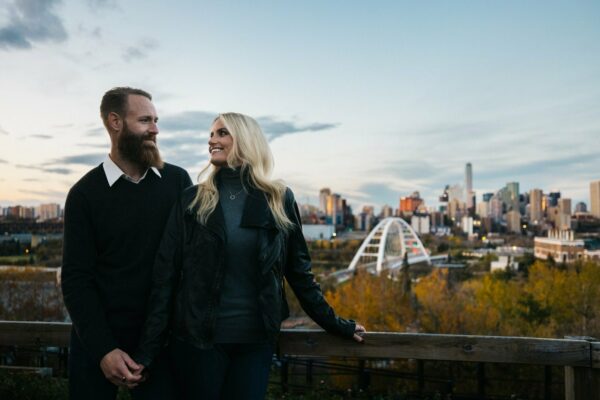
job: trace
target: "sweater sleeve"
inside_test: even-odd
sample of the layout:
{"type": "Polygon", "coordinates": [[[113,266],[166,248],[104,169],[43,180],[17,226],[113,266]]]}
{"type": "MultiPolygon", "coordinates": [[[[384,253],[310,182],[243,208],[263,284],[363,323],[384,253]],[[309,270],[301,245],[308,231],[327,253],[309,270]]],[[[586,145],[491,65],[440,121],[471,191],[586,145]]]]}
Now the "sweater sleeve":
{"type": "Polygon", "coordinates": [[[111,332],[105,317],[105,311],[102,305],[96,288],[94,272],[97,260],[97,255],[91,219],[91,211],[89,205],[82,194],[74,188],[69,193],[65,204],[64,227],[63,262],[61,274],[61,283],[64,301],[76,331],[85,348],[98,362],[109,352],[118,347],[111,332]]]}
{"type": "Polygon", "coordinates": [[[333,309],[327,302],[311,270],[311,260],[306,242],[303,235],[299,211],[291,190],[288,189],[286,195],[286,213],[294,225],[288,233],[286,266],[284,270],[285,276],[305,312],[318,324],[329,333],[351,338],[354,334],[356,323],[352,320],[347,320],[336,315],[333,309]]]}
{"type": "Polygon", "coordinates": [[[156,256],[153,268],[151,293],[148,304],[148,311],[138,348],[133,355],[135,361],[146,366],[150,366],[164,344],[168,333],[169,323],[172,318],[173,298],[175,288],[179,282],[181,271],[181,253],[183,237],[183,209],[181,201],[177,201],[172,210],[168,221],[156,256]]]}

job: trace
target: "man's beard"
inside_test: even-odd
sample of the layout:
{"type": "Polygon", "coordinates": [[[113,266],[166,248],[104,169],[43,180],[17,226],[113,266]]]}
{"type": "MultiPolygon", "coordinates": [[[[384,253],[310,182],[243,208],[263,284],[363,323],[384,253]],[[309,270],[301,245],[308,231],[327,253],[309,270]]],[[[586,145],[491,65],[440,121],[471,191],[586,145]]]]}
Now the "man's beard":
{"type": "Polygon", "coordinates": [[[140,166],[143,168],[155,167],[161,169],[164,164],[157,147],[153,146],[147,146],[145,143],[146,140],[151,140],[151,135],[147,134],[140,135],[136,134],[129,130],[128,126],[124,122],[123,130],[120,135],[118,141],[117,146],[121,156],[127,160],[140,166]]]}

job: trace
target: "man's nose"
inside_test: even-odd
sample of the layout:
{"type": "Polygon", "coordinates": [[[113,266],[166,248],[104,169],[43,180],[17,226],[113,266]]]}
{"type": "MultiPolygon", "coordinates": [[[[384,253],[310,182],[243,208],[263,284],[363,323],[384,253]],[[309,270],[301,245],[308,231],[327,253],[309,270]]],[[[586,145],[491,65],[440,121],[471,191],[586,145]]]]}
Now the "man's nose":
{"type": "Polygon", "coordinates": [[[159,133],[158,123],[156,122],[152,122],[150,126],[149,132],[156,135],[157,134],[159,133]]]}

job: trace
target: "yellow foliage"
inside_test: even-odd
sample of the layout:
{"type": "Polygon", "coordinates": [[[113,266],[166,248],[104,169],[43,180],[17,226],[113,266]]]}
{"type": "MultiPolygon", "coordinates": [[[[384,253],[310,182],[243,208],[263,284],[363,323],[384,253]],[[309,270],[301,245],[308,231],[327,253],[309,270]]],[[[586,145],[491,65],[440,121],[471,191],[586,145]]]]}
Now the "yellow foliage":
{"type": "Polygon", "coordinates": [[[349,316],[365,324],[370,331],[394,331],[417,330],[422,332],[545,337],[563,337],[567,335],[600,337],[600,265],[590,262],[576,264],[567,268],[554,267],[539,261],[530,266],[528,277],[497,274],[489,274],[463,282],[454,283],[448,271],[436,269],[418,281],[412,288],[413,297],[402,294],[402,283],[383,276],[378,277],[365,273],[360,273],[353,279],[327,293],[327,298],[339,314],[349,316]]]}
{"type": "Polygon", "coordinates": [[[328,301],[338,314],[354,319],[365,326],[369,331],[405,331],[414,319],[414,312],[410,306],[410,298],[402,294],[400,282],[384,276],[375,276],[360,270],[354,278],[325,294],[328,301]]]}

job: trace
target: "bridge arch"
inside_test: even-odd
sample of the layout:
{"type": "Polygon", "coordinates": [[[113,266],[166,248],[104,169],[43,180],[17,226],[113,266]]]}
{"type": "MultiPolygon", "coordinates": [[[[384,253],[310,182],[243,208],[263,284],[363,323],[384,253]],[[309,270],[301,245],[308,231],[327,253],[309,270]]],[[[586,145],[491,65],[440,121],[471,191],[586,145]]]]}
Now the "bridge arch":
{"type": "Polygon", "coordinates": [[[424,262],[431,263],[429,256],[418,236],[409,224],[401,218],[395,217],[390,217],[382,220],[372,229],[359,248],[347,270],[355,270],[359,265],[375,263],[375,270],[378,275],[384,268],[384,263],[386,268],[391,269],[400,268],[406,253],[409,264],[424,262]]]}

